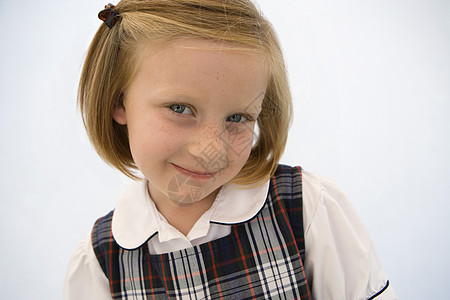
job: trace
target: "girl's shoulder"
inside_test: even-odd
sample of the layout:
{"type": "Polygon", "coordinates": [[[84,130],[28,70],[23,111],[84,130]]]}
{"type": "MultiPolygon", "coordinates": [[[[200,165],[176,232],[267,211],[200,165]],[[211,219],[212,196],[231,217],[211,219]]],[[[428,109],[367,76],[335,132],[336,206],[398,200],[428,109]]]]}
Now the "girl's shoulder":
{"type": "Polygon", "coordinates": [[[387,276],[383,270],[374,245],[362,218],[347,196],[333,180],[302,170],[303,217],[305,241],[305,271],[308,279],[312,279],[313,284],[312,288],[315,298],[322,299],[371,299],[380,294],[380,299],[397,299],[395,292],[390,284],[387,276]]]}

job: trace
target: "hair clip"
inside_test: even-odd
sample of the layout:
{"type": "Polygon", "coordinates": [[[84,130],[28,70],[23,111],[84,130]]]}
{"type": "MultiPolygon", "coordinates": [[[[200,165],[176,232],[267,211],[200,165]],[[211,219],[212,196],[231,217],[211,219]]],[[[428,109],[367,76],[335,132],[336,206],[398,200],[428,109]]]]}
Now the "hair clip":
{"type": "Polygon", "coordinates": [[[105,5],[105,9],[99,12],[98,17],[101,20],[111,29],[116,23],[119,19],[119,13],[114,9],[115,5],[108,3],[109,4],[105,5]]]}

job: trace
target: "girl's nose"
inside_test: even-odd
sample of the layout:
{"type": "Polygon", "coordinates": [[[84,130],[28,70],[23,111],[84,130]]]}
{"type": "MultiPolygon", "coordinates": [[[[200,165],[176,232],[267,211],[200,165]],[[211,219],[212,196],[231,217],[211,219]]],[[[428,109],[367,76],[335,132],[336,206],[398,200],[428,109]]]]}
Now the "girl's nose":
{"type": "Polygon", "coordinates": [[[228,159],[226,150],[227,146],[223,136],[225,129],[215,123],[214,125],[201,125],[202,127],[191,138],[191,142],[188,146],[188,152],[195,158],[202,169],[208,172],[213,172],[222,169],[228,165],[228,159]]]}

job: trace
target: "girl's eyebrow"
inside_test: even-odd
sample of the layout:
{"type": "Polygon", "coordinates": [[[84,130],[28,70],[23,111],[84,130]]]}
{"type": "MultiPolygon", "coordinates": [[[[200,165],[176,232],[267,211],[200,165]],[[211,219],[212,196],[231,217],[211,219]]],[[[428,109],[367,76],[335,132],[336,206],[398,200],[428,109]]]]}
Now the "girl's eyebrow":
{"type": "Polygon", "coordinates": [[[164,89],[156,91],[153,95],[153,97],[169,102],[178,102],[176,101],[183,102],[194,102],[196,103],[201,102],[201,99],[191,96],[185,93],[183,93],[179,91],[164,89]]]}
{"type": "Polygon", "coordinates": [[[155,94],[158,95],[162,95],[173,96],[177,97],[192,98],[185,93],[173,88],[162,88],[160,89],[155,91],[155,94]]]}
{"type": "MultiPolygon", "coordinates": [[[[175,98],[180,98],[182,102],[183,101],[203,102],[203,100],[196,97],[191,96],[187,94],[176,90],[166,89],[162,89],[155,92],[155,96],[158,97],[164,98],[168,97],[175,98]]],[[[247,106],[240,108],[236,109],[239,110],[244,111],[250,114],[254,114],[257,115],[261,113],[262,107],[261,105],[251,105],[254,104],[255,100],[253,100],[248,102],[247,106]]],[[[170,100],[173,101],[175,100],[170,100]]]]}

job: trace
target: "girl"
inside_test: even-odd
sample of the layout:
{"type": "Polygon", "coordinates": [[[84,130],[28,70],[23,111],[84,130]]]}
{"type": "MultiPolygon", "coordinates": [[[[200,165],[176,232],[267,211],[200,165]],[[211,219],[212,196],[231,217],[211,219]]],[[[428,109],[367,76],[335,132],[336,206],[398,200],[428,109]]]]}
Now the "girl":
{"type": "Polygon", "coordinates": [[[381,267],[370,239],[358,215],[334,183],[295,167],[278,165],[284,149],[292,113],[292,105],[283,57],[275,34],[269,23],[249,0],[123,0],[115,6],[110,4],[98,15],[104,21],[94,38],[85,62],[79,86],[79,102],[87,132],[97,151],[104,160],[135,180],[123,193],[113,211],[96,222],[91,233],[83,239],[71,259],[64,285],[64,299],[214,299],[218,298],[325,299],[396,299],[395,293],[381,267]]]}

